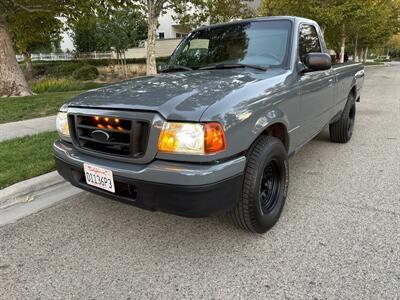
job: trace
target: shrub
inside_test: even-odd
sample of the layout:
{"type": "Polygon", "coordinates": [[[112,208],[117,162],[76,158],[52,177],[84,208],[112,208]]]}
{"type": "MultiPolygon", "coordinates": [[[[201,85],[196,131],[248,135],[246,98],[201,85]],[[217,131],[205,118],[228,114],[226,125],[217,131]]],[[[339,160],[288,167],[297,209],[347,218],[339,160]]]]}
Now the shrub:
{"type": "MultiPolygon", "coordinates": [[[[33,62],[33,73],[35,77],[41,76],[58,77],[63,77],[72,76],[73,71],[83,66],[83,62],[71,61],[51,61],[47,62],[33,62]]],[[[25,69],[25,64],[20,63],[21,68],[25,69]]]]}
{"type": "Polygon", "coordinates": [[[78,90],[82,89],[82,84],[76,80],[64,78],[49,78],[51,79],[46,79],[35,82],[32,86],[32,91],[36,93],[53,92],[62,92],[69,91],[78,90]]]}
{"type": "Polygon", "coordinates": [[[83,64],[79,62],[71,62],[67,63],[63,63],[55,64],[50,66],[46,68],[45,73],[46,76],[57,77],[65,77],[72,76],[73,72],[80,68],[82,68],[83,64]]]}
{"type": "MultiPolygon", "coordinates": [[[[93,59],[92,59],[84,61],[88,64],[89,64],[100,67],[101,66],[107,66],[118,63],[116,59],[99,59],[95,60],[93,59]]],[[[129,58],[125,60],[127,64],[145,64],[146,62],[146,58],[129,58]]],[[[171,57],[167,56],[169,57],[160,57],[156,58],[157,65],[159,63],[167,63],[171,57]]]]}
{"type": "Polygon", "coordinates": [[[91,80],[96,79],[99,74],[99,73],[96,67],[92,65],[87,65],[75,70],[72,74],[73,78],[77,80],[91,80]]]}
{"type": "MultiPolygon", "coordinates": [[[[66,77],[71,76],[74,71],[84,66],[89,65],[97,66],[98,67],[103,66],[107,66],[117,64],[117,61],[112,59],[100,59],[96,60],[92,59],[85,60],[63,61],[34,61],[33,64],[34,77],[40,76],[59,77],[66,77]]],[[[127,59],[127,64],[146,63],[146,58],[139,58],[137,59],[127,59]]],[[[156,59],[158,65],[169,62],[170,57],[160,57],[156,59]]],[[[25,68],[25,63],[21,62],[20,63],[21,68],[25,68]]]]}
{"type": "MultiPolygon", "coordinates": [[[[98,66],[96,67],[113,65],[119,63],[115,60],[109,59],[101,59],[97,60],[91,59],[86,60],[62,61],[37,61],[33,62],[33,73],[34,77],[40,77],[44,76],[51,77],[62,78],[72,76],[72,73],[78,69],[82,68],[84,66],[89,65],[98,66]]],[[[127,64],[136,64],[140,63],[145,64],[146,62],[146,58],[141,58],[137,59],[127,59],[127,64]]],[[[170,57],[161,57],[156,59],[157,65],[163,65],[169,61],[170,57]]],[[[25,69],[25,64],[20,62],[21,69],[25,69]]]]}
{"type": "Polygon", "coordinates": [[[32,88],[33,92],[37,93],[54,92],[65,92],[70,91],[87,90],[101,87],[105,85],[105,84],[93,82],[80,82],[76,80],[68,78],[52,78],[48,79],[44,79],[32,84],[31,88],[32,88]]]}

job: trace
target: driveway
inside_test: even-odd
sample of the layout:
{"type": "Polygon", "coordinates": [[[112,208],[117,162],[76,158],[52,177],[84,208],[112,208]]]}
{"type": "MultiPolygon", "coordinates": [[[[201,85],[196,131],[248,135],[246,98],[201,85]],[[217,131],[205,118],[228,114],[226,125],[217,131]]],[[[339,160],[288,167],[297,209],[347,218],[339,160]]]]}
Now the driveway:
{"type": "Polygon", "coordinates": [[[280,221],[271,231],[264,235],[249,234],[233,227],[226,218],[188,219],[160,213],[154,213],[85,193],[46,210],[0,228],[0,298],[71,299],[216,298],[303,299],[394,299],[400,297],[400,64],[389,67],[368,68],[364,91],[358,109],[355,131],[352,141],[345,145],[331,143],[326,130],[305,147],[290,160],[290,188],[286,206],[280,221]]]}

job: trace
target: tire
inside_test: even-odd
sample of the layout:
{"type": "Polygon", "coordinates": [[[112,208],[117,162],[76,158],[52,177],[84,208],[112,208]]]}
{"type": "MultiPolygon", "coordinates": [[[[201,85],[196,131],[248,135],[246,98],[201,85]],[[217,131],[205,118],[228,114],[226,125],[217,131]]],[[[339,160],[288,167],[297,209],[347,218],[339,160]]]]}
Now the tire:
{"type": "Polygon", "coordinates": [[[355,99],[352,93],[348,97],[348,99],[344,109],[339,120],[329,125],[330,139],[332,142],[341,143],[347,143],[351,138],[353,133],[355,121],[356,111],[356,106],[355,99]]]}
{"type": "Polygon", "coordinates": [[[248,231],[258,233],[264,233],[273,227],[278,220],[282,212],[287,195],[289,181],[288,158],[285,147],[279,139],[268,136],[261,136],[252,146],[247,156],[247,165],[245,170],[242,195],[238,202],[230,213],[234,223],[241,228],[248,231]]]}

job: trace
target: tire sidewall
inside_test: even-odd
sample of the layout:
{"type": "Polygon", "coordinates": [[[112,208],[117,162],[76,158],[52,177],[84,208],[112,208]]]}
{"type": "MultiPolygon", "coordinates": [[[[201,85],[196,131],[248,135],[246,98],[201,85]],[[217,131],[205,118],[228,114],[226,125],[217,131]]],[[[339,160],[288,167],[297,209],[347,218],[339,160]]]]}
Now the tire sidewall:
{"type": "MultiPolygon", "coordinates": [[[[346,131],[347,140],[350,140],[352,136],[354,130],[354,126],[355,122],[354,122],[352,130],[349,132],[347,128],[350,121],[350,116],[349,118],[350,111],[354,105],[354,109],[356,109],[355,106],[355,99],[353,95],[351,93],[348,98],[344,112],[343,126],[346,131]]],[[[356,112],[355,110],[355,114],[356,116],[356,112]]],[[[355,116],[354,117],[355,119],[355,116]]]]}
{"type": "Polygon", "coordinates": [[[257,166],[256,175],[253,181],[253,185],[251,188],[252,192],[249,200],[252,202],[254,217],[256,221],[254,225],[254,231],[262,233],[273,227],[278,220],[283,209],[287,195],[289,182],[289,177],[288,158],[283,144],[277,138],[266,137],[271,140],[263,149],[259,157],[259,163],[257,166]],[[278,164],[280,171],[280,182],[275,206],[267,213],[264,213],[261,207],[260,194],[260,189],[264,171],[268,163],[274,159],[278,164]]]}

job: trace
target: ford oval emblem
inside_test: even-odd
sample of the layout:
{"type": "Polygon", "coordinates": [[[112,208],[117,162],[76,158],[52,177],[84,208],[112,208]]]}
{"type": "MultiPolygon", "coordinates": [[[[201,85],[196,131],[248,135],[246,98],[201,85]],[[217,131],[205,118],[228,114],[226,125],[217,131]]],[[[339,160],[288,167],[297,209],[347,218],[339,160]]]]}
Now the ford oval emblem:
{"type": "Polygon", "coordinates": [[[110,137],[110,135],[108,133],[101,130],[94,130],[93,132],[92,130],[91,136],[95,139],[102,142],[106,142],[109,141],[110,137]]]}

